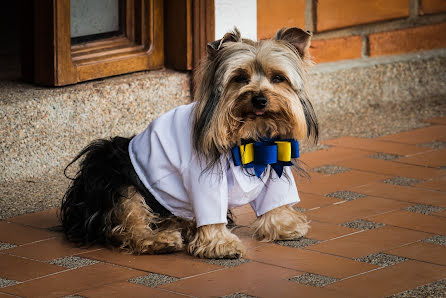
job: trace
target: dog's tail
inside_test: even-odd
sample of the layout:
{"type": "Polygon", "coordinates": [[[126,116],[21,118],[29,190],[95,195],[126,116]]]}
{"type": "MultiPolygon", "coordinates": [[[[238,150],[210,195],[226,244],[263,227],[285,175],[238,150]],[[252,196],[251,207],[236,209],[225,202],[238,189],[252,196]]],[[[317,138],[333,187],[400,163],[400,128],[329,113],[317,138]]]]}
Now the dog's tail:
{"type": "Polygon", "coordinates": [[[134,185],[138,180],[132,166],[128,152],[128,146],[131,138],[116,137],[109,140],[97,140],[93,142],[81,151],[67,167],[64,172],[67,177],[66,171],[72,164],[82,158],[79,170],[74,178],[70,178],[72,181],[71,185],[65,194],[63,198],[60,215],[62,226],[68,240],[82,244],[104,243],[106,239],[107,227],[106,228],[105,217],[106,213],[114,207],[123,196],[122,192],[127,186],[134,185]]]}

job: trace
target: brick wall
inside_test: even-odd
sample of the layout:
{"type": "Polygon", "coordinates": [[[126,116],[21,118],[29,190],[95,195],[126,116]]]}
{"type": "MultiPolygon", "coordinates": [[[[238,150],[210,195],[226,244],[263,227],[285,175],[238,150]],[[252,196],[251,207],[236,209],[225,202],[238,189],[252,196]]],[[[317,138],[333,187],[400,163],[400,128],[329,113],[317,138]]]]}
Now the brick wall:
{"type": "Polygon", "coordinates": [[[446,0],[305,0],[287,1],[257,0],[257,35],[259,40],[271,37],[280,28],[284,26],[293,26],[302,27],[315,33],[310,51],[315,61],[319,63],[355,59],[365,59],[372,57],[403,54],[442,48],[446,48],[446,0]]]}

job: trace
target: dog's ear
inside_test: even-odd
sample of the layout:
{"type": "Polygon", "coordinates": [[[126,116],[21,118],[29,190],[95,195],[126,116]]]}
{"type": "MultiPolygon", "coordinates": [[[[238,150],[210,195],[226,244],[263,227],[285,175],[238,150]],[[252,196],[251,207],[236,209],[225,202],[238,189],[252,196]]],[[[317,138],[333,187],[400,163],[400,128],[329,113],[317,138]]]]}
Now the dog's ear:
{"type": "Polygon", "coordinates": [[[217,52],[221,49],[223,44],[227,42],[238,42],[242,40],[241,37],[239,30],[235,27],[233,31],[225,34],[222,39],[217,40],[209,43],[207,45],[207,50],[208,56],[212,59],[214,58],[217,52]]]}
{"type": "Polygon", "coordinates": [[[295,47],[301,57],[301,58],[305,58],[309,56],[308,50],[310,46],[310,43],[312,35],[311,31],[305,31],[301,29],[296,27],[288,28],[284,27],[277,32],[274,39],[279,40],[283,40],[288,42],[295,47]]]}

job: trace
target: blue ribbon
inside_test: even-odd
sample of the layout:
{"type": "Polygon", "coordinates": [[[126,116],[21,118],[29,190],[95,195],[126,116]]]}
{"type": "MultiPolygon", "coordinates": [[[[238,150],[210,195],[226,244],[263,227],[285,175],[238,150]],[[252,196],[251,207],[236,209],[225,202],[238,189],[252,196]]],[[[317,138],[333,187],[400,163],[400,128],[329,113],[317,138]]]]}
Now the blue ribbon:
{"type": "Polygon", "coordinates": [[[281,177],[283,173],[283,166],[291,166],[293,165],[291,161],[282,161],[278,160],[277,151],[277,145],[274,141],[286,141],[291,143],[291,158],[299,158],[299,144],[297,140],[288,139],[286,140],[276,140],[266,139],[253,143],[254,147],[254,161],[246,164],[242,165],[242,160],[239,146],[236,146],[231,149],[233,160],[235,166],[241,166],[248,168],[254,168],[255,175],[259,178],[264,171],[266,169],[267,165],[271,165],[272,169],[276,172],[279,177],[281,177]]]}

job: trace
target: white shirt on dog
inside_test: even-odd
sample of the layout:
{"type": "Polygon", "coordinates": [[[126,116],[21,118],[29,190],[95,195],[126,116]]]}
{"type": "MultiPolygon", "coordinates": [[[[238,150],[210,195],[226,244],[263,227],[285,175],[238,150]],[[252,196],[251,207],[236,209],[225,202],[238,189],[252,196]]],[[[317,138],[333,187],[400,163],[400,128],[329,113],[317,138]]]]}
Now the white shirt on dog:
{"type": "Polygon", "coordinates": [[[260,178],[245,174],[240,166],[234,166],[230,152],[227,156],[222,156],[224,168],[222,173],[218,173],[214,170],[203,172],[204,168],[192,146],[191,132],[194,103],[188,105],[180,106],[162,115],[151,123],[143,132],[133,138],[129,145],[129,153],[134,168],[140,179],[160,204],[176,216],[188,219],[196,219],[197,227],[205,225],[221,223],[227,223],[227,209],[250,203],[258,216],[280,206],[296,203],[300,201],[295,183],[290,167],[284,167],[285,174],[280,179],[275,172],[270,173],[270,166],[265,169],[266,173],[260,178]]]}

